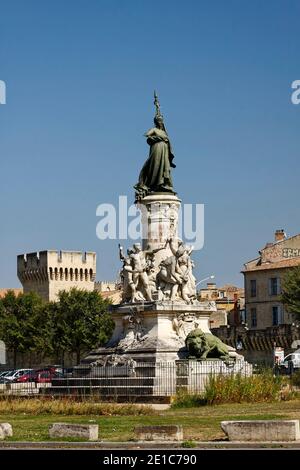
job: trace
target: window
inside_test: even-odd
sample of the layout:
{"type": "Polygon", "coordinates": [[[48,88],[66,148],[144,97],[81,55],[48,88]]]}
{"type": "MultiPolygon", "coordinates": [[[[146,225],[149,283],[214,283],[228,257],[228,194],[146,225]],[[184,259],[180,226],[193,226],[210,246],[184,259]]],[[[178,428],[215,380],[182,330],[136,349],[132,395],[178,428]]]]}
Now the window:
{"type": "Polygon", "coordinates": [[[256,280],[250,280],[250,293],[251,297],[256,297],[257,293],[257,289],[256,280]]]}
{"type": "Polygon", "coordinates": [[[256,308],[251,308],[251,327],[257,327],[257,315],[256,308]]]}
{"type": "Polygon", "coordinates": [[[282,306],[273,306],[272,309],[272,322],[273,326],[275,326],[279,325],[283,323],[283,311],[281,307],[282,306]]]}
{"type": "Polygon", "coordinates": [[[269,294],[272,296],[279,295],[280,293],[280,279],[275,277],[269,279],[269,294]]]}

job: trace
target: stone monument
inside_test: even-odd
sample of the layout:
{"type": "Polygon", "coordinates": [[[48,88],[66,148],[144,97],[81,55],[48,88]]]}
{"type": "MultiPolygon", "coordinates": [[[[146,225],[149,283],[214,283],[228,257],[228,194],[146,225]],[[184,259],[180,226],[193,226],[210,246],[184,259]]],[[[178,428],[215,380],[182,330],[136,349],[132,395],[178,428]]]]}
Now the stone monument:
{"type": "Polygon", "coordinates": [[[178,217],[181,201],[174,190],[171,171],[175,168],[174,157],[169,137],[166,130],[157,95],[154,93],[155,110],[154,125],[145,135],[150,148],[149,155],[140,172],[138,181],[135,187],[135,202],[140,210],[143,236],[141,243],[135,243],[125,251],[119,244],[119,254],[122,265],[121,276],[123,287],[123,298],[121,304],[112,306],[112,315],[115,322],[115,329],[112,337],[106,346],[91,352],[83,362],[87,364],[95,365],[131,364],[141,362],[149,362],[172,361],[187,358],[189,353],[185,341],[189,333],[198,328],[204,333],[209,334],[209,315],[216,310],[215,302],[198,302],[196,291],[196,282],[193,272],[194,264],[191,258],[193,247],[185,244],[178,236],[178,217]]]}

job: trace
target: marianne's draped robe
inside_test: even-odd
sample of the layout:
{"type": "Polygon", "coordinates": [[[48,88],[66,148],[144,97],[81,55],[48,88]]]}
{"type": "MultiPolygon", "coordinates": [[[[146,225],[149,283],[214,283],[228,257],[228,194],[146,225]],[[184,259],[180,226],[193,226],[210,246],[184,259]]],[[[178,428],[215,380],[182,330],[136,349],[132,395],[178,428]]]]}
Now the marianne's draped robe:
{"type": "Polygon", "coordinates": [[[135,187],[138,193],[145,195],[151,191],[159,192],[160,191],[174,192],[171,174],[171,166],[176,167],[172,163],[173,158],[174,158],[167,133],[163,129],[153,128],[146,134],[147,138],[147,142],[150,146],[149,156],[143,166],[139,176],[139,182],[135,187]]]}

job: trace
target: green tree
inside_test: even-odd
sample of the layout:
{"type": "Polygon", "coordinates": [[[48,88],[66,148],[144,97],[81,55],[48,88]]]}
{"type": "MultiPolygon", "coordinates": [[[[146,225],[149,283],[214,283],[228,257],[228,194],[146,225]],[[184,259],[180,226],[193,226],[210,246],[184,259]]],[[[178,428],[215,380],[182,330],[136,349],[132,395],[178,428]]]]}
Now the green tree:
{"type": "Polygon", "coordinates": [[[287,271],[283,279],[282,286],[282,301],[288,309],[290,313],[296,314],[300,318],[300,265],[294,268],[287,271]]]}
{"type": "Polygon", "coordinates": [[[56,306],[56,312],[53,338],[54,344],[54,349],[64,352],[76,353],[77,364],[79,364],[82,353],[91,349],[104,345],[110,337],[113,331],[114,323],[108,311],[110,303],[107,299],[103,299],[96,291],[87,291],[74,288],[69,291],[61,291],[59,294],[59,300],[56,306]]]}
{"type": "Polygon", "coordinates": [[[0,320],[0,337],[6,345],[7,349],[13,351],[14,359],[14,366],[16,369],[17,361],[17,354],[37,350],[37,339],[39,335],[38,326],[40,324],[41,312],[43,304],[42,298],[35,293],[30,293],[15,295],[14,291],[8,291],[5,296],[1,299],[0,320]]]}
{"type": "Polygon", "coordinates": [[[42,353],[43,356],[51,356],[55,354],[56,350],[54,347],[55,343],[54,344],[55,325],[57,308],[57,304],[54,302],[44,302],[40,309],[36,313],[32,319],[34,330],[33,338],[34,346],[30,349],[36,352],[42,353]]]}

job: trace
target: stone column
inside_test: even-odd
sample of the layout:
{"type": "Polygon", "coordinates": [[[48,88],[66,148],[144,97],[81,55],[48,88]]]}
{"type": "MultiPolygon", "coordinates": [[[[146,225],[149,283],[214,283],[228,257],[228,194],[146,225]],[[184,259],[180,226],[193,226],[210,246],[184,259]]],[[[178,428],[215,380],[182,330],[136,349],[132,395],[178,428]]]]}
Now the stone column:
{"type": "MultiPolygon", "coordinates": [[[[178,239],[178,222],[181,200],[175,195],[167,193],[149,195],[143,198],[137,205],[137,206],[141,212],[142,234],[143,238],[142,243],[143,250],[149,249],[152,250],[159,248],[165,245],[167,239],[173,238],[176,247],[178,239]]],[[[162,259],[172,255],[170,248],[168,247],[165,249],[158,252],[155,259],[155,265],[158,266],[162,259]]]]}

